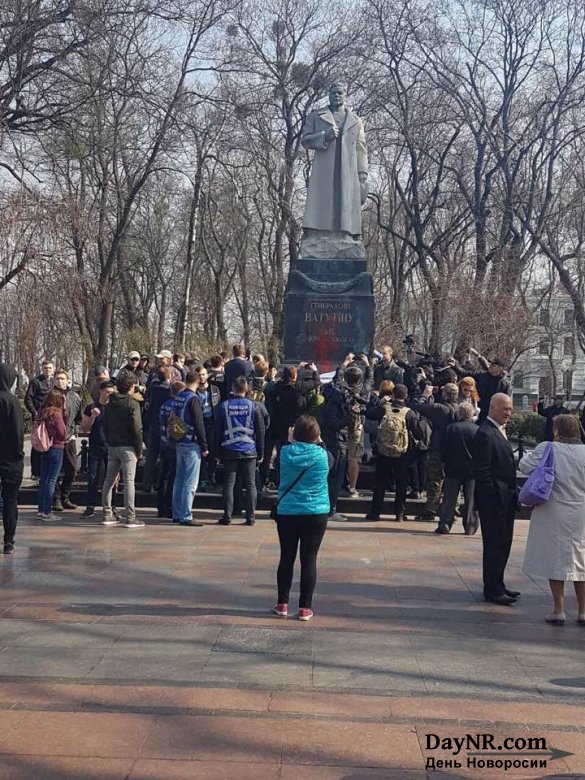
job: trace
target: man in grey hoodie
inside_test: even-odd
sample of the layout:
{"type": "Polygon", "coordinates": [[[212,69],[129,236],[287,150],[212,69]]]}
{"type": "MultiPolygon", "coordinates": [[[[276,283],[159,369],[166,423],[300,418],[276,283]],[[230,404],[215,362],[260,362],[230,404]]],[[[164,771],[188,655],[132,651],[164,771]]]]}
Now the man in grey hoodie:
{"type": "Polygon", "coordinates": [[[14,541],[18,517],[17,497],[19,488],[22,481],[24,461],[24,435],[23,414],[19,401],[11,391],[17,376],[15,369],[10,364],[0,363],[0,430],[2,434],[2,446],[0,450],[0,478],[2,489],[4,538],[3,549],[4,554],[12,554],[14,550],[14,541]]]}

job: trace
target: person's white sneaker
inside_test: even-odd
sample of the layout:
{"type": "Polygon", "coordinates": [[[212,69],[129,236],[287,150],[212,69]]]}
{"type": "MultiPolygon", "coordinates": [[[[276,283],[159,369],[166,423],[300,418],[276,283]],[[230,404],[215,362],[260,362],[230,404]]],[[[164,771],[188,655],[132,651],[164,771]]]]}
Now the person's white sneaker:
{"type": "Polygon", "coordinates": [[[115,517],[106,517],[101,521],[101,525],[106,526],[113,526],[120,525],[120,524],[119,520],[115,517]]]}
{"type": "Polygon", "coordinates": [[[61,517],[53,513],[49,513],[51,514],[43,514],[40,519],[44,522],[54,522],[58,521],[62,519],[61,517]]]}
{"type": "Polygon", "coordinates": [[[123,522],[122,525],[127,528],[140,528],[145,526],[144,522],[138,519],[134,518],[135,519],[128,519],[123,522]]]}

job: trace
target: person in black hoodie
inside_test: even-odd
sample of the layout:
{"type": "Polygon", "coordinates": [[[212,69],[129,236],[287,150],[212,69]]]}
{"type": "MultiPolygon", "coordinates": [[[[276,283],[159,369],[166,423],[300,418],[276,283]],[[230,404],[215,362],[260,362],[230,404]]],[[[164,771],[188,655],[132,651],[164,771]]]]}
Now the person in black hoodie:
{"type": "Polygon", "coordinates": [[[440,518],[436,533],[443,534],[449,533],[453,524],[459,492],[463,487],[464,501],[462,514],[464,531],[468,535],[475,534],[479,524],[479,518],[474,506],[474,496],[475,484],[473,472],[473,442],[479,428],[473,421],[475,410],[470,403],[462,403],[458,409],[458,421],[448,426],[443,437],[441,453],[445,473],[444,490],[440,508],[440,518]]]}
{"type": "Polygon", "coordinates": [[[228,393],[225,384],[224,362],[221,355],[214,355],[205,364],[209,374],[209,383],[219,389],[221,401],[227,400],[228,393]]]}
{"type": "Polygon", "coordinates": [[[22,481],[24,462],[24,434],[23,413],[18,399],[12,394],[11,389],[17,379],[17,373],[10,364],[0,363],[0,430],[2,434],[2,445],[0,449],[0,478],[2,489],[4,538],[3,543],[3,554],[12,554],[14,550],[14,541],[18,518],[18,509],[17,502],[18,490],[22,481]]]}
{"type": "Polygon", "coordinates": [[[432,424],[432,432],[429,447],[426,475],[426,503],[422,513],[415,519],[423,521],[433,521],[438,511],[444,477],[443,463],[441,457],[443,439],[447,426],[457,421],[457,415],[459,388],[456,384],[448,383],[443,387],[441,395],[441,402],[433,403],[432,387],[426,386],[420,399],[412,399],[412,408],[432,424]]]}
{"type": "Polygon", "coordinates": [[[289,429],[294,426],[297,419],[307,410],[307,399],[297,387],[298,372],[295,366],[286,366],[282,371],[282,380],[275,385],[272,401],[273,416],[271,418],[271,431],[277,454],[276,470],[278,483],[279,474],[278,467],[278,455],[283,444],[288,441],[289,429]]]}
{"type": "Polygon", "coordinates": [[[232,350],[233,357],[224,365],[224,386],[223,390],[225,397],[222,396],[222,401],[227,400],[232,389],[234,381],[243,375],[247,381],[251,380],[254,372],[254,367],[251,361],[246,359],[246,347],[242,344],[235,344],[232,350]]]}
{"type": "Polygon", "coordinates": [[[545,407],[543,398],[539,399],[537,410],[539,415],[546,419],[545,437],[547,441],[554,441],[553,428],[554,418],[561,414],[570,414],[570,410],[562,404],[564,399],[563,394],[555,394],[552,405],[545,407]]]}
{"type": "Polygon", "coordinates": [[[324,443],[333,458],[333,464],[329,472],[328,481],[330,505],[329,519],[336,521],[346,521],[347,517],[337,512],[337,500],[342,489],[347,467],[347,453],[350,418],[349,410],[344,401],[344,395],[338,387],[332,383],[324,385],[323,392],[325,400],[321,416],[321,436],[324,443]]]}
{"type": "Polygon", "coordinates": [[[150,492],[153,487],[157,488],[157,464],[160,452],[160,427],[158,423],[160,410],[163,404],[170,398],[171,376],[171,367],[160,367],[157,371],[156,379],[149,385],[146,392],[143,425],[147,430],[147,442],[146,461],[144,465],[142,488],[144,492],[150,492]]]}
{"type": "Polygon", "coordinates": [[[137,528],[145,526],[144,522],[136,518],[135,507],[135,478],[137,463],[142,454],[143,434],[140,406],[134,397],[136,377],[133,373],[121,372],[116,379],[117,393],[111,396],[103,411],[103,430],[108,446],[108,465],[102,491],[102,505],[103,513],[102,526],[114,526],[120,524],[112,509],[112,496],[114,484],[121,470],[123,476],[125,519],[122,524],[129,528],[137,528]]]}

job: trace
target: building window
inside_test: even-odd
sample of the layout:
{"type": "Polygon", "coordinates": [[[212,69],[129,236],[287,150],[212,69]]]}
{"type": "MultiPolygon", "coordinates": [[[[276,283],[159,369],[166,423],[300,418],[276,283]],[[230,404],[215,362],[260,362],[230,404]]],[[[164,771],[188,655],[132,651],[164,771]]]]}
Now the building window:
{"type": "Polygon", "coordinates": [[[544,339],[540,341],[538,349],[539,349],[539,355],[548,356],[550,349],[550,343],[548,339],[544,339]]]}
{"type": "Polygon", "coordinates": [[[541,309],[539,312],[539,325],[541,326],[548,327],[550,324],[550,311],[547,309],[541,309]]]}
{"type": "Polygon", "coordinates": [[[525,379],[524,373],[520,371],[515,371],[514,374],[514,386],[517,388],[522,388],[524,387],[525,379]]]}
{"type": "Polygon", "coordinates": [[[575,347],[574,340],[573,336],[569,336],[564,338],[564,356],[573,356],[575,352],[575,347]]]}
{"type": "Polygon", "coordinates": [[[552,392],[552,381],[550,376],[544,376],[539,379],[539,390],[538,394],[540,398],[551,396],[552,392]]]}
{"type": "Polygon", "coordinates": [[[572,330],[574,325],[574,309],[566,309],[564,312],[564,323],[565,329],[572,330]]]}

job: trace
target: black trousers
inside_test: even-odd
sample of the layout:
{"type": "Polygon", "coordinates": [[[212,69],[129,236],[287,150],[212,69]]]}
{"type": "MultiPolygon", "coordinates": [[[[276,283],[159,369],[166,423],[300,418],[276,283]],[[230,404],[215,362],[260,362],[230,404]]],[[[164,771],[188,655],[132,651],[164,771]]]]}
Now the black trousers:
{"type": "Polygon", "coordinates": [[[41,453],[32,448],[30,457],[31,469],[31,477],[40,478],[41,458],[41,453]]]}
{"type": "Polygon", "coordinates": [[[268,482],[273,452],[276,444],[274,433],[269,426],[266,433],[264,451],[264,457],[259,469],[259,477],[262,488],[264,488],[268,482]]]}
{"type": "Polygon", "coordinates": [[[101,490],[107,466],[108,455],[107,450],[100,449],[96,450],[90,448],[88,452],[88,476],[87,499],[87,506],[93,508],[101,504],[101,490]]]}
{"type": "Polygon", "coordinates": [[[337,510],[337,501],[343,486],[347,469],[347,454],[338,450],[333,454],[334,461],[328,475],[328,485],[330,505],[330,515],[335,514],[337,510]]]}
{"type": "MultiPolygon", "coordinates": [[[[206,458],[202,458],[200,470],[199,487],[203,481],[213,485],[215,481],[215,472],[216,462],[215,458],[210,456],[206,458]]],[[[205,429],[208,451],[212,453],[215,452],[215,427],[212,419],[210,423],[205,419],[205,429]]]]}
{"type": "MultiPolygon", "coordinates": [[[[63,476],[58,479],[57,485],[62,501],[68,499],[78,470],[78,465],[77,442],[75,440],[65,443],[63,459],[63,476]]],[[[55,498],[59,494],[55,490],[55,498]]]]}
{"type": "Polygon", "coordinates": [[[395,491],[394,511],[396,515],[403,514],[406,508],[406,500],[408,485],[409,469],[411,460],[404,457],[398,458],[392,458],[378,454],[376,461],[374,488],[370,514],[377,518],[381,515],[386,491],[393,481],[395,485],[395,491]]]}
{"type": "Polygon", "coordinates": [[[299,608],[311,608],[313,595],[317,580],[317,556],[327,525],[327,515],[279,515],[277,519],[277,527],[280,543],[281,554],[277,574],[278,604],[288,604],[297,552],[300,544],[300,554],[301,570],[299,608]]]}
{"type": "Polygon", "coordinates": [[[231,519],[234,512],[234,497],[237,475],[241,478],[242,485],[245,490],[245,501],[246,519],[254,518],[257,500],[256,479],[256,467],[257,457],[251,458],[225,459],[223,463],[223,503],[224,517],[231,519]]]}
{"type": "MultiPolygon", "coordinates": [[[[157,508],[159,517],[172,518],[173,509],[172,508],[173,503],[172,499],[176,470],[176,455],[175,451],[162,446],[160,454],[160,467],[158,485],[157,508]]],[[[202,459],[202,463],[211,459],[202,459]]]]}
{"type": "Polygon", "coordinates": [[[143,469],[142,487],[144,491],[149,492],[156,483],[158,475],[157,470],[158,459],[161,445],[160,432],[154,420],[153,423],[149,429],[146,438],[147,449],[146,452],[146,457],[143,469]]]}
{"type": "Polygon", "coordinates": [[[22,481],[24,465],[24,461],[17,461],[16,463],[7,465],[0,465],[0,477],[3,505],[2,509],[3,517],[4,539],[4,544],[13,544],[18,520],[18,507],[17,503],[18,491],[22,481]]]}
{"type": "Polygon", "coordinates": [[[508,506],[503,506],[500,501],[478,497],[477,502],[482,533],[483,549],[483,572],[484,594],[488,598],[504,595],[504,574],[512,546],[516,503],[515,497],[509,499],[508,506]]]}

